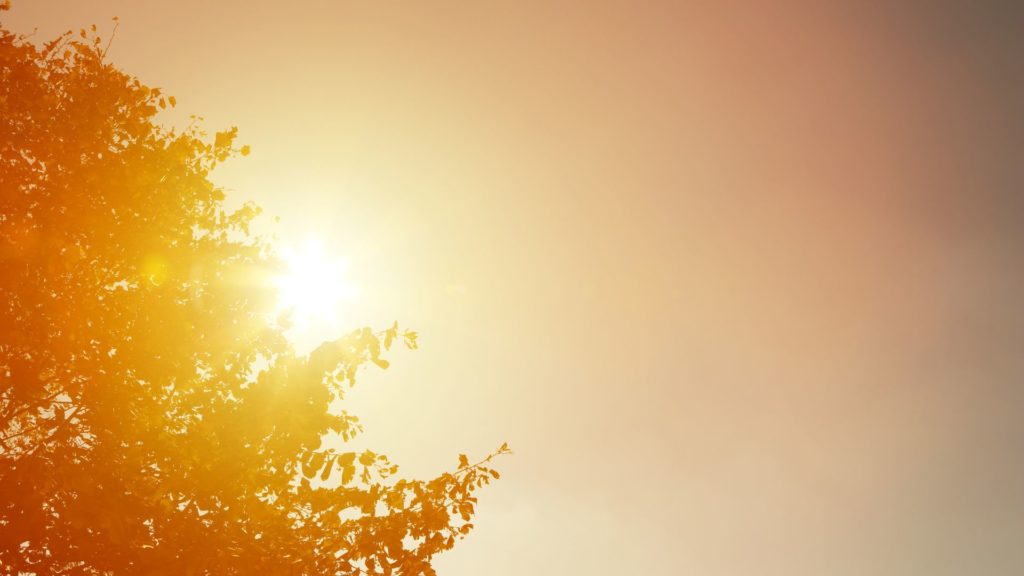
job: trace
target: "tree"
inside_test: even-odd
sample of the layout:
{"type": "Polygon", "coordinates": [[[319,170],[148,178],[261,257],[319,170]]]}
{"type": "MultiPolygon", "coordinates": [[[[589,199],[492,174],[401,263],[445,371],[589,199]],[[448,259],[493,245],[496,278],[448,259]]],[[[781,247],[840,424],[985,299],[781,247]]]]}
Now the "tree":
{"type": "Polygon", "coordinates": [[[398,341],[415,348],[414,332],[359,330],[299,357],[283,336],[284,323],[275,317],[273,288],[265,279],[279,267],[266,241],[248,230],[257,207],[226,211],[223,192],[207,179],[212,168],[249,148],[235,146],[236,129],[216,133],[211,141],[195,124],[181,131],[160,127],[153,116],[176,101],[105,62],[105,45],[93,30],[68,33],[40,47],[0,27],[0,495],[0,574],[432,574],[431,556],[449,548],[472,528],[476,489],[497,477],[488,457],[473,465],[462,455],[455,470],[428,481],[397,479],[395,466],[375,452],[343,452],[321,448],[326,433],[348,440],[361,430],[355,416],[331,410],[366,363],[388,366],[380,355],[398,341]]]}

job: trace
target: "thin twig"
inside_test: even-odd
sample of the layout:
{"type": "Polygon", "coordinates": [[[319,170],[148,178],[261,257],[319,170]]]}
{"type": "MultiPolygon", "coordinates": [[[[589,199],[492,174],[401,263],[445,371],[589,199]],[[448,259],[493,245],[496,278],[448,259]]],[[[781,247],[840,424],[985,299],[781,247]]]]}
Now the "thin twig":
{"type": "Polygon", "coordinates": [[[107,44],[100,56],[100,58],[102,61],[105,57],[116,35],[117,30],[119,25],[119,19],[115,18],[115,25],[108,40],[107,44]]]}

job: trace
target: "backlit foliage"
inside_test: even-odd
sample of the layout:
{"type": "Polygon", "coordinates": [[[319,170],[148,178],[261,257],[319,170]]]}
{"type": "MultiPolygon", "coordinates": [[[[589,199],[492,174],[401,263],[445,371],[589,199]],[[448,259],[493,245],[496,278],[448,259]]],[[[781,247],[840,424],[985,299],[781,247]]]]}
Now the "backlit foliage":
{"type": "Polygon", "coordinates": [[[363,329],[323,345],[304,358],[292,351],[274,314],[273,286],[265,280],[279,267],[265,242],[248,231],[256,207],[225,211],[222,192],[207,179],[211,168],[248,148],[236,146],[234,129],[208,137],[194,126],[178,132],[157,126],[153,116],[176,101],[104,62],[105,43],[89,31],[61,36],[41,47],[0,28],[0,574],[431,574],[430,559],[471,530],[475,489],[497,477],[487,458],[474,465],[461,455],[457,469],[428,481],[397,479],[396,468],[383,455],[324,449],[321,438],[332,432],[347,440],[360,431],[356,418],[332,408],[365,363],[388,366],[381,354],[396,342],[416,347],[415,333],[363,329]]]}

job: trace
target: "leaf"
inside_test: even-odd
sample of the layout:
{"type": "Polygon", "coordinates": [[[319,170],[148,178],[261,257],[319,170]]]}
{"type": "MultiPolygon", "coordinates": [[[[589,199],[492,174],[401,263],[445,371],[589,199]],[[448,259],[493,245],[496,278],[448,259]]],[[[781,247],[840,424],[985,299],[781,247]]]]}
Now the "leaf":
{"type": "Polygon", "coordinates": [[[349,483],[353,479],[355,471],[355,467],[354,463],[356,454],[352,452],[348,452],[340,455],[338,458],[337,463],[342,469],[342,484],[344,485],[349,483]]]}
{"type": "Polygon", "coordinates": [[[464,454],[460,454],[459,457],[459,469],[463,469],[468,467],[469,466],[468,457],[464,454]]]}
{"type": "Polygon", "coordinates": [[[240,150],[240,154],[244,157],[249,155],[251,151],[251,149],[249,145],[243,145],[240,150]]]}
{"type": "Polygon", "coordinates": [[[214,145],[215,148],[226,148],[230,147],[237,136],[238,127],[233,127],[226,131],[220,131],[215,134],[214,145]]]}
{"type": "Polygon", "coordinates": [[[372,466],[378,456],[373,452],[369,450],[365,450],[360,456],[358,461],[364,466],[372,466]]]}
{"type": "Polygon", "coordinates": [[[398,327],[397,320],[393,325],[393,326],[385,331],[384,342],[383,342],[385,350],[389,350],[394,340],[397,335],[398,327]]]}
{"type": "Polygon", "coordinates": [[[326,454],[321,452],[315,452],[303,467],[303,475],[309,478],[314,477],[323,465],[325,460],[326,454]]]}
{"type": "Polygon", "coordinates": [[[418,344],[417,339],[418,335],[415,331],[406,331],[403,335],[406,347],[410,349],[418,349],[418,344]]]}
{"type": "Polygon", "coordinates": [[[336,460],[336,459],[332,457],[328,458],[323,470],[320,475],[320,481],[326,482],[329,478],[333,469],[333,466],[336,460]]]}

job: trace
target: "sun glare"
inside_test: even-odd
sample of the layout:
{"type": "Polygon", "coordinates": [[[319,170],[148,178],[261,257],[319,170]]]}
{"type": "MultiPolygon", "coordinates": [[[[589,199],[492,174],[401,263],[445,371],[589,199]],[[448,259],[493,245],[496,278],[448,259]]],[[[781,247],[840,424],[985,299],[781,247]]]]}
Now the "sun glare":
{"type": "Polygon", "coordinates": [[[302,329],[317,321],[332,321],[336,319],[342,304],[352,300],[356,295],[357,289],[345,280],[346,263],[329,255],[320,242],[309,241],[299,250],[285,248],[280,252],[287,266],[286,272],[275,280],[279,296],[278,308],[283,312],[290,313],[295,329],[302,329]]]}

